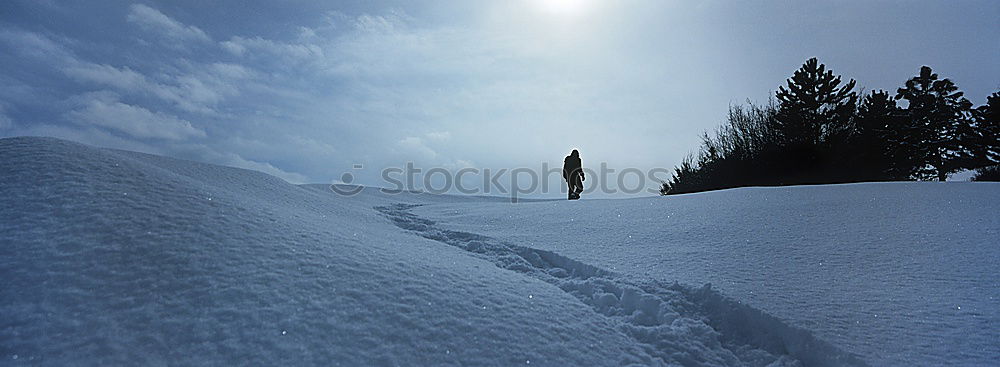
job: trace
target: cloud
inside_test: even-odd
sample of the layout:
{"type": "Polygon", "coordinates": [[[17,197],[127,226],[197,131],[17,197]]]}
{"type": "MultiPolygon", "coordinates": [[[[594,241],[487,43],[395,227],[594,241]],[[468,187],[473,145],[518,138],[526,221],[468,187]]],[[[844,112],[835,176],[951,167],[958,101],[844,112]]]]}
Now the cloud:
{"type": "Polygon", "coordinates": [[[181,140],[206,136],[205,132],[192,126],[190,122],[164,113],[151,111],[142,107],[126,104],[119,101],[113,95],[98,93],[85,96],[81,107],[67,113],[67,117],[72,120],[115,130],[137,138],[152,138],[170,140],[181,140]]]}
{"type": "Polygon", "coordinates": [[[0,42],[8,44],[13,50],[33,63],[47,66],[54,70],[58,70],[75,81],[95,84],[102,87],[111,87],[121,92],[140,93],[158,98],[171,103],[185,112],[193,112],[213,116],[217,114],[215,107],[226,98],[239,94],[239,82],[257,77],[257,73],[243,65],[219,62],[201,64],[179,59],[175,64],[151,77],[138,70],[125,66],[116,66],[91,62],[79,57],[63,44],[70,41],[58,42],[45,35],[33,32],[16,30],[0,30],[0,42]]]}
{"type": "MultiPolygon", "coordinates": [[[[70,93],[47,96],[46,106],[53,109],[54,116],[72,124],[54,125],[39,121],[14,124],[5,111],[0,108],[0,128],[2,134],[58,136],[87,143],[187,158],[261,171],[295,183],[310,182],[307,176],[280,168],[269,162],[272,157],[247,159],[245,153],[257,153],[256,149],[244,150],[223,140],[200,140],[208,137],[206,131],[171,111],[190,112],[213,116],[213,121],[229,121],[232,136],[267,137],[266,146],[283,139],[297,148],[284,150],[285,162],[295,162],[303,152],[312,156],[330,157],[336,150],[323,139],[303,138],[306,134],[288,133],[277,139],[272,133],[262,134],[253,126],[264,126],[271,131],[275,119],[289,117],[261,115],[261,111],[280,111],[280,92],[297,90],[292,87],[275,87],[254,80],[270,76],[257,72],[251,65],[225,62],[216,55],[206,54],[207,60],[197,61],[184,58],[169,50],[159,50],[160,64],[153,70],[142,64],[114,65],[115,61],[104,58],[99,64],[74,53],[69,46],[86,44],[72,39],[32,32],[0,27],[0,52],[12,51],[18,56],[16,65],[38,65],[50,73],[47,77],[62,75],[84,87],[84,91],[75,90],[70,93]],[[227,98],[238,95],[243,87],[254,89],[254,99],[226,102],[227,98]],[[235,113],[231,116],[220,115],[216,107],[231,108],[235,113]],[[237,122],[255,121],[245,129],[237,122]],[[88,92],[96,89],[117,91],[88,92]]],[[[157,33],[177,40],[209,40],[198,28],[184,26],[149,7],[133,6],[127,20],[146,29],[159,25],[167,31],[157,33]]],[[[286,52],[296,58],[310,58],[310,53],[321,52],[316,46],[284,46],[278,43],[249,39],[245,43],[252,51],[286,52]]],[[[10,89],[18,79],[5,80],[8,76],[0,75],[5,82],[0,91],[4,94],[18,92],[10,89]]],[[[306,95],[299,91],[296,100],[306,95]]]]}
{"type": "MultiPolygon", "coordinates": [[[[450,132],[433,132],[424,135],[424,137],[406,137],[397,142],[395,152],[403,159],[419,164],[428,165],[453,170],[465,168],[476,167],[475,163],[472,160],[455,158],[448,154],[444,154],[433,148],[431,143],[442,143],[450,139],[450,132]]],[[[394,163],[399,165],[399,160],[394,163]]]]}
{"type": "Polygon", "coordinates": [[[263,172],[280,178],[294,184],[301,184],[308,183],[309,179],[305,176],[297,173],[285,171],[265,162],[259,162],[246,159],[235,153],[229,153],[221,154],[219,158],[214,160],[220,164],[226,165],[263,172]]]}
{"type": "Polygon", "coordinates": [[[15,127],[9,136],[43,136],[59,138],[99,147],[106,147],[162,155],[169,155],[173,153],[161,145],[152,145],[142,142],[130,137],[124,137],[113,134],[104,129],[89,125],[76,125],[38,123],[30,125],[22,124],[15,127]]]}
{"type": "Polygon", "coordinates": [[[256,161],[247,159],[234,152],[220,152],[206,145],[180,142],[175,142],[152,144],[143,143],[130,138],[124,138],[90,126],[74,126],[43,124],[38,124],[19,129],[15,128],[13,136],[48,136],[60,138],[100,147],[109,147],[153,154],[169,156],[258,171],[266,173],[296,184],[309,182],[307,177],[298,173],[286,171],[265,162],[256,161]]]}
{"type": "Polygon", "coordinates": [[[307,71],[321,77],[337,77],[357,75],[359,71],[364,71],[366,77],[377,76],[389,69],[419,61],[422,66],[432,65],[435,70],[444,70],[450,65],[439,65],[426,59],[451,52],[463,53],[465,49],[477,44],[476,35],[463,35],[464,44],[440,43],[442,34],[432,30],[413,28],[413,19],[401,11],[391,10],[387,14],[379,15],[364,14],[353,17],[335,11],[326,13],[323,17],[323,23],[314,27],[296,26],[297,37],[291,41],[269,39],[258,36],[235,36],[218,44],[222,49],[235,56],[246,57],[258,63],[284,68],[290,63],[311,68],[307,71]]]}
{"type": "Polygon", "coordinates": [[[443,131],[441,132],[432,132],[425,134],[426,138],[430,140],[441,141],[446,141],[450,139],[451,137],[451,133],[447,131],[443,131]]]}
{"type": "Polygon", "coordinates": [[[415,156],[420,158],[431,159],[437,157],[437,153],[432,149],[427,146],[420,137],[406,137],[399,141],[397,145],[401,153],[402,153],[406,156],[413,157],[415,156]]]}
{"type": "Polygon", "coordinates": [[[318,45],[307,43],[287,43],[270,40],[259,37],[251,37],[247,38],[238,36],[234,36],[230,40],[221,42],[220,45],[223,49],[236,56],[242,56],[255,57],[261,61],[260,59],[270,60],[274,62],[283,63],[293,62],[294,63],[313,62],[324,59],[324,50],[318,45]]]}
{"type": "Polygon", "coordinates": [[[392,33],[401,25],[405,23],[406,17],[400,12],[394,11],[389,14],[383,16],[377,15],[361,15],[354,20],[354,26],[358,31],[368,33],[392,33]]]}
{"type": "Polygon", "coordinates": [[[247,47],[243,43],[243,38],[239,37],[233,37],[233,39],[226,41],[221,42],[220,45],[221,48],[236,56],[243,56],[247,51],[247,47]]]}
{"type": "Polygon", "coordinates": [[[118,68],[108,65],[104,65],[82,62],[75,65],[64,68],[63,72],[69,76],[77,80],[97,83],[113,87],[124,90],[134,91],[148,88],[151,83],[141,74],[126,67],[122,68],[118,68]]]}
{"type": "Polygon", "coordinates": [[[33,32],[18,30],[4,29],[0,29],[0,40],[9,45],[24,56],[58,62],[65,62],[76,59],[70,51],[57,42],[45,35],[33,32]]]}
{"type": "Polygon", "coordinates": [[[144,93],[172,103],[184,111],[215,115],[214,106],[227,97],[239,94],[235,81],[254,77],[254,73],[239,65],[220,63],[192,66],[197,69],[187,73],[163,74],[159,76],[165,82],[157,82],[127,67],[118,68],[113,66],[86,62],[76,62],[72,65],[63,68],[63,72],[75,80],[94,83],[115,88],[120,91],[144,93]]]}
{"type": "MultiPolygon", "coordinates": [[[[184,50],[161,47],[144,59],[104,58],[52,65],[90,90],[111,89],[123,96],[106,109],[133,107],[200,126],[213,136],[203,142],[222,155],[232,153],[282,169],[301,172],[318,181],[355,161],[371,166],[390,166],[410,159],[419,164],[464,168],[474,162],[488,165],[511,164],[537,160],[539,149],[512,149],[505,142],[513,140],[529,144],[565,146],[571,122],[585,132],[587,121],[571,111],[584,111],[593,107],[591,78],[571,73],[590,61],[576,54],[564,56],[560,49],[488,28],[472,29],[422,23],[399,12],[352,16],[332,11],[317,22],[287,24],[286,32],[227,34],[210,48],[203,42],[196,58],[184,50]],[[550,69],[552,55],[573,59],[550,69]],[[211,126],[197,124],[205,117],[211,118],[211,126]],[[524,127],[515,131],[508,129],[513,123],[524,127]]],[[[149,7],[133,6],[127,23],[151,31],[153,22],[139,23],[138,14],[150,13],[175,32],[193,29],[149,7]]],[[[241,161],[214,155],[209,161],[235,165],[241,161]]],[[[124,136],[138,134],[101,125],[102,129],[124,136]]],[[[200,30],[190,33],[205,35],[174,38],[211,40],[200,30]]],[[[242,167],[268,170],[272,169],[243,162],[242,167]]],[[[572,137],[573,142],[587,149],[581,137],[572,137]]],[[[134,51],[140,53],[155,50],[144,46],[134,51]]],[[[79,107],[74,114],[89,112],[79,107]]],[[[172,145],[184,140],[169,140],[172,145]]]]}
{"type": "MultiPolygon", "coordinates": [[[[213,125],[227,130],[226,139],[205,142],[222,153],[232,152],[256,160],[266,160],[283,169],[302,170],[322,180],[331,167],[361,160],[370,165],[393,164],[408,158],[430,164],[469,165],[449,159],[450,151],[471,144],[468,130],[456,125],[482,109],[485,102],[503,109],[514,108],[505,96],[524,96],[524,88],[511,88],[510,93],[496,94],[498,87],[523,82],[526,76],[515,68],[494,66],[495,59],[509,51],[483,44],[482,32],[468,34],[446,27],[422,27],[398,11],[379,15],[347,16],[338,12],[325,15],[326,23],[310,28],[292,24],[292,37],[269,39],[252,33],[233,36],[193,58],[173,49],[158,49],[151,65],[124,58],[107,58],[51,63],[56,74],[60,72],[90,90],[110,89],[123,96],[122,100],[90,102],[97,104],[60,113],[78,118],[104,110],[120,109],[173,118],[176,126],[201,120],[191,113],[212,117],[213,125]],[[229,140],[236,137],[280,148],[247,147],[234,144],[229,140]]],[[[193,29],[151,8],[139,5],[132,7],[126,20],[149,31],[154,23],[175,31],[193,29]],[[154,21],[140,23],[140,14],[154,21]]],[[[88,122],[88,126],[97,126],[125,137],[146,134],[146,125],[131,130],[88,122]]],[[[175,37],[208,40],[208,36],[175,37]]],[[[55,46],[72,44],[64,42],[50,42],[55,46]]]]}
{"type": "Polygon", "coordinates": [[[187,26],[171,18],[159,11],[146,5],[138,4],[134,4],[130,6],[128,15],[126,17],[127,21],[137,25],[144,30],[156,33],[168,40],[173,46],[181,46],[191,42],[211,42],[211,38],[203,31],[197,27],[193,26],[187,26]]]}
{"type": "Polygon", "coordinates": [[[6,115],[4,110],[1,105],[0,108],[0,131],[5,130],[12,128],[14,124],[13,123],[12,119],[6,115]]]}
{"type": "Polygon", "coordinates": [[[213,73],[221,77],[237,80],[240,79],[246,79],[254,77],[256,73],[250,69],[239,64],[225,63],[214,63],[210,65],[209,70],[213,73]]]}

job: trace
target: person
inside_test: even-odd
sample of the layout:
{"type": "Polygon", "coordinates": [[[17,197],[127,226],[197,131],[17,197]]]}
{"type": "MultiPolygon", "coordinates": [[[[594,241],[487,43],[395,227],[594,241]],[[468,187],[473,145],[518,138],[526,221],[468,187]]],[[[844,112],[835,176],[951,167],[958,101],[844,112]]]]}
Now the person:
{"type": "Polygon", "coordinates": [[[583,190],[582,183],[585,179],[581,161],[578,151],[574,149],[569,156],[564,159],[563,176],[568,185],[568,200],[576,200],[580,198],[580,194],[583,190]]]}

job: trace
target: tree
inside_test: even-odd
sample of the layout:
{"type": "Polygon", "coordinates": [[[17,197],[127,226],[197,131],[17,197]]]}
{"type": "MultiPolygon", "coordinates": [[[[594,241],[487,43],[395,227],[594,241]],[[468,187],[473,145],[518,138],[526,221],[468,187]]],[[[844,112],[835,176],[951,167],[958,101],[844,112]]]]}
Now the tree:
{"type": "Polygon", "coordinates": [[[946,179],[949,174],[961,169],[978,169],[975,180],[995,180],[1000,169],[1000,92],[990,95],[986,104],[975,109],[951,81],[939,78],[926,66],[894,94],[880,90],[864,95],[859,104],[854,79],[846,83],[813,58],[806,61],[776,93],[777,98],[764,105],[731,105],[725,120],[714,132],[703,133],[698,153],[686,157],[662,186],[661,194],[667,195],[738,187],[917,179],[946,179]],[[904,109],[898,104],[903,98],[908,102],[904,109]]]}
{"type": "Polygon", "coordinates": [[[783,86],[775,93],[780,106],[774,122],[776,126],[772,130],[776,131],[779,138],[775,148],[769,150],[773,155],[770,160],[775,170],[782,173],[780,184],[830,182],[850,171],[847,157],[852,153],[846,149],[858,95],[852,91],[855,85],[854,79],[842,84],[841,77],[829,70],[815,58],[810,58],[786,82],[787,88],[783,86]]]}
{"type": "Polygon", "coordinates": [[[852,90],[856,84],[853,79],[841,86],[841,76],[836,76],[815,58],[810,58],[786,82],[788,88],[780,87],[776,93],[780,106],[777,118],[778,128],[787,144],[819,145],[835,135],[841,134],[847,129],[857,101],[857,95],[852,90]]]}
{"type": "Polygon", "coordinates": [[[696,182],[700,172],[695,167],[693,163],[693,157],[689,155],[682,160],[681,166],[675,167],[675,171],[669,181],[662,184],[660,191],[661,195],[675,194],[703,190],[696,182]]]}
{"type": "Polygon", "coordinates": [[[905,131],[905,120],[902,111],[897,105],[896,101],[887,91],[873,91],[862,99],[855,121],[855,128],[850,140],[850,147],[853,151],[852,158],[853,169],[851,173],[852,178],[862,181],[903,180],[910,178],[916,164],[912,159],[912,150],[916,142],[908,141],[905,131]]]}
{"type": "Polygon", "coordinates": [[[972,105],[949,79],[941,79],[927,66],[922,66],[919,75],[906,81],[905,87],[897,89],[896,100],[903,99],[908,100],[907,115],[910,138],[920,143],[915,152],[917,161],[924,166],[917,172],[918,178],[925,179],[936,177],[939,181],[945,181],[948,175],[961,169],[966,168],[972,154],[961,136],[970,130],[968,115],[972,105]]]}
{"type": "Polygon", "coordinates": [[[995,92],[987,98],[987,103],[972,110],[973,129],[975,133],[971,138],[972,141],[969,145],[975,158],[972,164],[978,167],[992,165],[1000,164],[1000,92],[995,92]]]}
{"type": "Polygon", "coordinates": [[[979,181],[984,182],[989,181],[996,182],[1000,182],[1000,166],[995,165],[993,166],[988,166],[980,168],[976,170],[974,176],[970,179],[973,181],[979,181]]]}
{"type": "Polygon", "coordinates": [[[670,180],[661,186],[661,194],[677,194],[752,185],[773,185],[781,183],[784,178],[783,172],[774,169],[773,158],[781,156],[772,149],[775,134],[770,129],[774,124],[773,120],[776,113],[776,107],[772,102],[761,106],[749,102],[749,106],[731,105],[725,122],[712,134],[703,133],[701,146],[697,154],[688,156],[676,167],[670,180]]]}

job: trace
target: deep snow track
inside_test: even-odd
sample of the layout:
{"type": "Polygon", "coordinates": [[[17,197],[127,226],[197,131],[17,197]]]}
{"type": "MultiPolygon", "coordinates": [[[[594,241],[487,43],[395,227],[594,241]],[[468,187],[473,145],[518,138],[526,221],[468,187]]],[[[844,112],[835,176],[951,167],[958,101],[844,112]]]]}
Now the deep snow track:
{"type": "Polygon", "coordinates": [[[410,211],[419,205],[407,204],[374,207],[399,227],[423,237],[465,250],[501,268],[517,272],[548,283],[575,297],[598,313],[612,320],[621,332],[636,341],[648,353],[658,359],[655,364],[679,364],[687,366],[737,365],[758,366],[825,366],[866,365],[862,361],[815,337],[806,330],[790,326],[770,315],[727,298],[712,290],[709,284],[699,288],[653,282],[635,283],[612,272],[571,259],[552,252],[506,243],[483,235],[439,228],[434,221],[419,217],[410,211]]]}

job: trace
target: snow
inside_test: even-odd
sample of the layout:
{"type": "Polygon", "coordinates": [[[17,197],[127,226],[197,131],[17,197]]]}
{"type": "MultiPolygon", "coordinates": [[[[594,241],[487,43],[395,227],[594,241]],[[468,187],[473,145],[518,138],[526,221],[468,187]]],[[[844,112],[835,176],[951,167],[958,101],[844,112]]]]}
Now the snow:
{"type": "Polygon", "coordinates": [[[929,183],[877,183],[769,188],[749,188],[658,198],[537,203],[510,205],[482,204],[421,207],[415,213],[446,230],[472,231],[506,242],[523,244],[615,272],[631,279],[649,279],[694,284],[710,283],[722,294],[768,312],[877,366],[939,365],[992,365],[1000,356],[1000,274],[996,267],[1000,262],[1000,184],[963,182],[929,183]]]}
{"type": "Polygon", "coordinates": [[[842,365],[985,364],[998,357],[998,336],[997,211],[1000,186],[980,183],[851,185],[737,190],[662,198],[508,203],[507,199],[407,193],[391,195],[369,187],[354,197],[337,196],[324,185],[294,185],[262,173],[131,152],[96,148],[51,138],[0,138],[0,365],[60,365],[532,365],[837,366],[842,365]]]}

